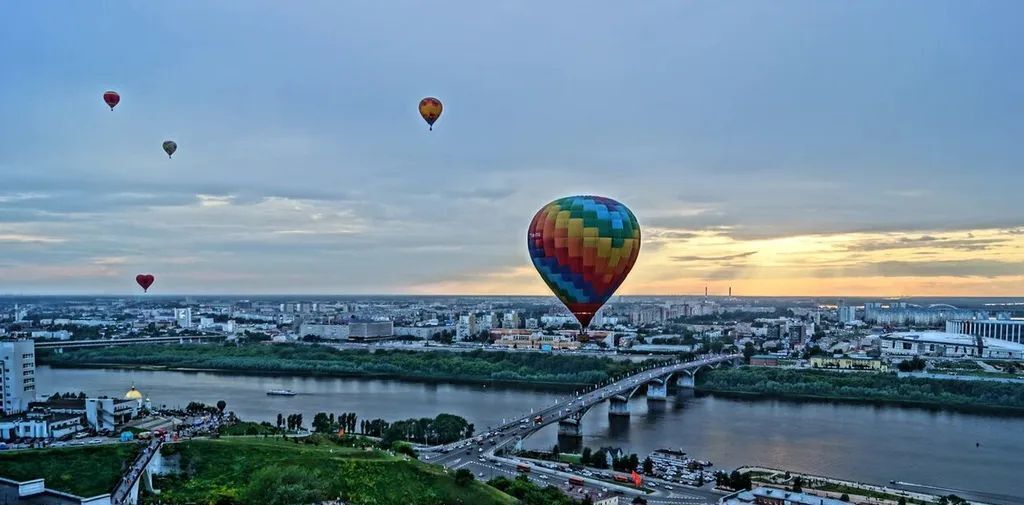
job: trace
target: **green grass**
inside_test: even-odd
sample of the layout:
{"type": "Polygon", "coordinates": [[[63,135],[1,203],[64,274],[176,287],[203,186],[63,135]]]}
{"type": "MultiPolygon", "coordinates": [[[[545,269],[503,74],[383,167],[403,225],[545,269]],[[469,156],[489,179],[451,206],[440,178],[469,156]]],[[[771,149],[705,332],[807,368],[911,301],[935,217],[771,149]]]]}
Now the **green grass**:
{"type": "Polygon", "coordinates": [[[458,503],[488,505],[514,504],[514,499],[479,482],[461,488],[442,468],[428,465],[400,456],[393,456],[381,451],[344,447],[325,440],[319,445],[300,444],[275,438],[223,438],[216,440],[197,440],[165,447],[166,464],[173,469],[176,465],[182,474],[157,478],[156,486],[163,491],[158,497],[149,497],[150,503],[179,504],[224,504],[241,503],[238,498],[244,494],[252,475],[264,468],[300,468],[322,485],[325,497],[344,496],[352,505],[436,505],[458,503]]]}
{"type": "Polygon", "coordinates": [[[45,487],[85,497],[90,497],[112,492],[114,487],[121,478],[122,470],[137,456],[139,449],[138,444],[106,444],[95,446],[57,448],[0,453],[0,476],[20,481],[45,478],[45,487]]]}
{"type": "MultiPolygon", "coordinates": [[[[839,493],[843,493],[851,495],[858,495],[870,498],[884,499],[898,501],[901,495],[880,492],[832,483],[823,483],[825,484],[816,485],[812,487],[808,485],[803,486],[806,489],[813,489],[823,491],[839,493]]],[[[927,505],[927,502],[922,501],[910,498],[907,498],[907,504],[916,504],[927,505]]]]}
{"type": "Polygon", "coordinates": [[[581,454],[575,454],[559,453],[559,459],[560,461],[569,463],[574,464],[581,464],[581,454]]]}

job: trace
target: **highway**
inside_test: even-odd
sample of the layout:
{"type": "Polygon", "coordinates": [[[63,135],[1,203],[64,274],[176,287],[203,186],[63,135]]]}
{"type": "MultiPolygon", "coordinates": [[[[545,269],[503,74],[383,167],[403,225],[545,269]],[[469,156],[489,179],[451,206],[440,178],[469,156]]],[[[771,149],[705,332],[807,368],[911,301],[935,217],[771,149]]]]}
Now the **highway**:
{"type": "Polygon", "coordinates": [[[579,416],[593,405],[617,395],[629,396],[641,386],[652,379],[662,379],[684,370],[693,370],[734,360],[740,355],[710,355],[688,362],[677,362],[647,369],[607,384],[592,387],[575,395],[571,395],[537,411],[504,422],[497,427],[477,437],[439,446],[420,448],[421,460],[441,465],[450,470],[469,469],[478,479],[485,480],[499,476],[514,478],[524,473],[537,485],[554,485],[577,499],[588,493],[594,501],[613,494],[623,496],[644,495],[652,505],[679,505],[714,504],[721,495],[708,489],[698,489],[645,477],[645,483],[656,482],[652,493],[637,489],[630,484],[623,485],[572,472],[565,465],[545,464],[496,455],[499,450],[513,445],[543,427],[569,417],[579,416]],[[583,485],[574,486],[569,483],[570,476],[583,481],[583,485]],[[537,415],[542,417],[539,423],[534,421],[537,415]]]}

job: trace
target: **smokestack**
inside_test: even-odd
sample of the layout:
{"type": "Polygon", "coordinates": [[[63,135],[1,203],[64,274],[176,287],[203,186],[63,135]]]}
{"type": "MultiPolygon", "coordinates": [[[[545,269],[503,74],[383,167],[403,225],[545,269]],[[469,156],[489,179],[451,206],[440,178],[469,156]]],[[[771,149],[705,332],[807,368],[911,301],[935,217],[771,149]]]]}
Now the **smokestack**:
{"type": "Polygon", "coordinates": [[[732,295],[732,290],[731,285],[728,289],[728,295],[731,299],[732,295]]]}

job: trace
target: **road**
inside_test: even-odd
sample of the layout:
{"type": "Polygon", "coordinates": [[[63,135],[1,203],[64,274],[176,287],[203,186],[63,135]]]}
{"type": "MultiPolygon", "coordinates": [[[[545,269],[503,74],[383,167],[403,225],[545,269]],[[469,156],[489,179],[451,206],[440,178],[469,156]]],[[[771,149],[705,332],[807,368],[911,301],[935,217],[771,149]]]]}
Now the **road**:
{"type": "Polygon", "coordinates": [[[588,493],[595,500],[614,494],[628,496],[643,494],[651,505],[690,505],[716,503],[720,495],[708,489],[697,489],[654,479],[644,479],[649,483],[657,483],[652,492],[646,493],[631,486],[614,483],[574,473],[563,465],[550,468],[535,462],[496,455],[500,449],[513,445],[519,440],[524,439],[544,426],[587,410],[593,405],[616,395],[629,396],[633,390],[654,378],[664,378],[681,370],[694,369],[736,359],[738,355],[713,356],[708,355],[689,362],[677,362],[667,365],[645,369],[635,374],[561,398],[551,405],[510,420],[505,420],[497,427],[478,437],[439,446],[420,449],[421,460],[442,465],[449,470],[468,469],[479,479],[486,480],[499,476],[513,478],[524,473],[538,485],[555,485],[577,499],[588,493]],[[570,477],[582,480],[583,485],[572,486],[569,482],[570,477]],[[541,423],[533,422],[537,415],[542,417],[541,423]]]}
{"type": "Polygon", "coordinates": [[[111,504],[118,505],[128,503],[131,496],[131,489],[142,476],[145,469],[154,455],[158,452],[163,443],[164,437],[160,436],[150,441],[142,450],[136,459],[125,473],[111,495],[111,504]]]}

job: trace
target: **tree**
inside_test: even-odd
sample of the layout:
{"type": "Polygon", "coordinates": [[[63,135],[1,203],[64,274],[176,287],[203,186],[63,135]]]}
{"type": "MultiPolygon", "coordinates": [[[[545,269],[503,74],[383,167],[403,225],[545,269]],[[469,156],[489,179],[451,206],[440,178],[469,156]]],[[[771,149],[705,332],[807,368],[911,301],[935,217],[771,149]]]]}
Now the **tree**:
{"type": "Polygon", "coordinates": [[[463,468],[456,471],[454,478],[456,484],[463,487],[467,486],[474,481],[474,476],[470,470],[463,468]]]}
{"type": "Polygon", "coordinates": [[[240,493],[239,502],[244,503],[266,505],[292,505],[298,503],[314,503],[322,501],[326,498],[321,481],[315,474],[304,469],[294,466],[279,467],[275,466],[267,466],[254,473],[249,483],[240,493]]]}
{"type": "Polygon", "coordinates": [[[653,475],[653,462],[650,457],[646,457],[642,465],[643,469],[643,473],[647,475],[653,475]]]}
{"type": "Polygon", "coordinates": [[[746,342],[742,352],[745,362],[749,363],[751,357],[755,354],[755,350],[752,342],[746,342]]]}
{"type": "Polygon", "coordinates": [[[841,496],[839,499],[844,502],[849,502],[850,500],[849,495],[845,493],[841,495],[841,496]]]}
{"type": "Polygon", "coordinates": [[[555,443],[551,450],[551,454],[553,458],[553,459],[557,461],[559,459],[560,449],[558,444],[557,443],[555,443]]]}
{"type": "Polygon", "coordinates": [[[792,487],[792,491],[797,492],[802,492],[802,480],[800,476],[796,476],[793,481],[792,487]]]}
{"type": "Polygon", "coordinates": [[[592,453],[590,447],[585,447],[582,452],[581,457],[581,464],[585,466],[590,466],[592,461],[592,453]]]}
{"type": "Polygon", "coordinates": [[[221,416],[223,414],[226,407],[226,402],[223,400],[219,400],[216,404],[216,406],[221,416]]]}
{"type": "Polygon", "coordinates": [[[284,425],[283,415],[279,412],[277,415],[277,425],[278,429],[281,429],[284,425]]]}
{"type": "Polygon", "coordinates": [[[898,505],[907,505],[907,502],[905,497],[900,497],[898,501],[898,505]]]}

